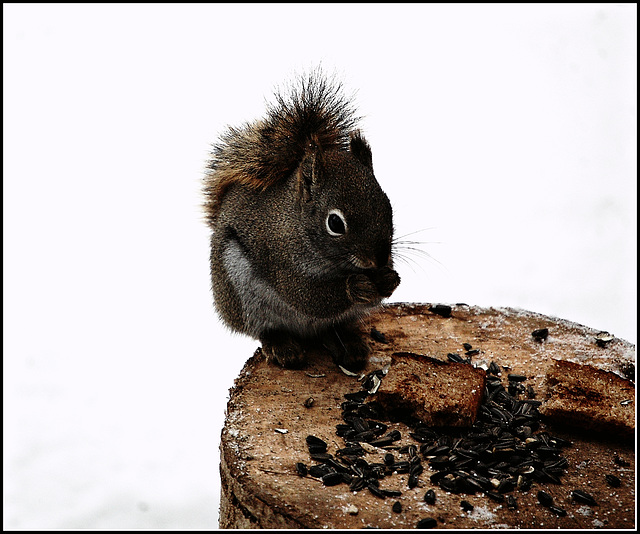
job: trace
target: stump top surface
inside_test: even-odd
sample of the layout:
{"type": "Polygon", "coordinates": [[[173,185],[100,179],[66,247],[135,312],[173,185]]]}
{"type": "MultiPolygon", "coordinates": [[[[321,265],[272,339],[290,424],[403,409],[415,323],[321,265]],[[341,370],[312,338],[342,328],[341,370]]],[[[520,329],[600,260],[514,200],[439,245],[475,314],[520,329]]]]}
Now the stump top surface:
{"type": "MultiPolygon", "coordinates": [[[[298,461],[312,466],[305,438],[311,434],[327,441],[329,454],[346,445],[336,434],[336,425],[343,422],[340,413],[345,394],[362,390],[359,380],[342,372],[324,353],[312,354],[305,370],[284,370],[266,362],[259,351],[247,362],[230,393],[221,445],[222,500],[237,511],[222,510],[220,527],[305,528],[415,528],[419,520],[429,517],[436,519],[438,528],[635,528],[635,459],[633,442],[599,434],[586,435],[567,427],[552,426],[548,431],[573,443],[562,452],[569,462],[561,484],[535,483],[529,492],[514,491],[519,507],[514,511],[480,493],[469,495],[448,493],[430,481],[431,470],[426,461],[417,487],[408,489],[408,474],[395,474],[380,480],[380,488],[402,491],[402,496],[382,499],[365,490],[351,493],[346,485],[324,486],[318,478],[298,476],[294,467],[298,461]],[[545,490],[568,515],[560,517],[538,503],[537,490],[545,490]],[[574,503],[568,495],[577,488],[594,495],[597,507],[574,503]],[[623,481],[620,488],[612,488],[603,481],[606,474],[614,474],[623,481]],[[438,494],[435,505],[425,504],[423,497],[429,488],[438,494]],[[474,505],[472,513],[461,510],[461,499],[474,505]],[[622,467],[613,461],[616,454],[630,463],[622,467]],[[402,503],[402,513],[391,511],[395,501],[402,503]]],[[[446,361],[448,353],[464,354],[463,342],[481,351],[471,358],[476,365],[493,361],[506,371],[525,375],[540,399],[544,400],[545,376],[554,359],[585,362],[615,374],[628,373],[628,364],[635,361],[635,346],[617,338],[600,347],[594,341],[599,331],[566,321],[524,311],[456,305],[448,319],[430,311],[428,305],[387,305],[367,320],[387,338],[388,344],[370,340],[372,351],[365,373],[385,367],[394,352],[413,352],[446,361]],[[548,327],[550,336],[542,343],[532,338],[531,331],[548,327]]],[[[409,428],[403,423],[388,423],[389,430],[398,429],[403,436],[397,445],[419,444],[409,436],[409,428]]],[[[364,456],[369,463],[382,461],[384,450],[364,456]]],[[[629,409],[635,412],[635,389],[629,409]]]]}

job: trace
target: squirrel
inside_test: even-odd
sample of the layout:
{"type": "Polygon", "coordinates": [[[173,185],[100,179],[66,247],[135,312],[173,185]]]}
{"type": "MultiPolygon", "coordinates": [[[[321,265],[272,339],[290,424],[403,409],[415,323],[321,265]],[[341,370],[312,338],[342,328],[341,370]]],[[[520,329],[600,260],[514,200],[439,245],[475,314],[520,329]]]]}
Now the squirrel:
{"type": "Polygon", "coordinates": [[[371,148],[356,126],[357,122],[351,102],[342,92],[342,85],[316,72],[301,77],[288,95],[276,91],[275,103],[268,104],[266,118],[237,128],[230,127],[213,146],[204,176],[205,217],[211,231],[210,267],[214,304],[219,316],[230,329],[260,340],[262,352],[268,360],[287,368],[304,368],[306,347],[323,346],[328,349],[336,363],[352,370],[358,370],[365,366],[370,349],[359,329],[360,320],[393,292],[401,281],[392,262],[393,225],[391,203],[374,176],[371,148]]]}

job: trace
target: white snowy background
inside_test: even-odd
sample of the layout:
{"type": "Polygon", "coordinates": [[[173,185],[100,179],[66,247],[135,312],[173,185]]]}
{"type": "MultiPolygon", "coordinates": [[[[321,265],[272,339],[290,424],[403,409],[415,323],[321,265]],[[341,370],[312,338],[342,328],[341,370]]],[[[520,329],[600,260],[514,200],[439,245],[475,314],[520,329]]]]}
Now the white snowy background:
{"type": "Polygon", "coordinates": [[[637,12],[635,4],[490,5],[287,4],[269,5],[136,4],[126,5],[3,4],[4,174],[3,178],[4,430],[4,529],[217,528],[219,499],[218,448],[229,387],[258,342],[229,334],[213,315],[208,279],[208,231],[202,221],[200,183],[209,146],[226,127],[259,118],[275,87],[319,63],[342,79],[348,92],[355,91],[364,132],[373,149],[375,173],[393,203],[397,235],[418,241],[433,260],[413,254],[413,264],[397,263],[403,281],[391,300],[518,307],[571,320],[636,342],[636,80],[637,12]]]}

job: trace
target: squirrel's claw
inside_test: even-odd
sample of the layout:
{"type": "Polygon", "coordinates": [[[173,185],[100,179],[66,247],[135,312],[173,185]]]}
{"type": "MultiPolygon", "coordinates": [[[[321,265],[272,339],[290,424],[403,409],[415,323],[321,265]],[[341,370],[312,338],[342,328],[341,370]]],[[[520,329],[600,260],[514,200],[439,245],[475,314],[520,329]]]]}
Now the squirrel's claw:
{"type": "Polygon", "coordinates": [[[303,368],[305,365],[305,353],[303,347],[297,340],[283,332],[272,332],[261,336],[262,345],[261,349],[267,360],[285,368],[303,368]]]}
{"type": "Polygon", "coordinates": [[[370,350],[369,346],[362,334],[354,325],[340,325],[327,333],[322,341],[324,347],[329,350],[335,363],[342,366],[351,371],[359,371],[363,369],[366,364],[370,350]]]}
{"type": "Polygon", "coordinates": [[[379,294],[384,298],[389,297],[394,291],[400,283],[400,278],[397,272],[389,267],[383,267],[378,273],[374,282],[379,294]]]}
{"type": "Polygon", "coordinates": [[[374,272],[371,277],[364,274],[356,274],[352,275],[347,278],[347,293],[349,298],[353,303],[368,304],[377,304],[383,298],[389,297],[400,283],[400,278],[397,272],[389,267],[385,267],[374,272]]]}

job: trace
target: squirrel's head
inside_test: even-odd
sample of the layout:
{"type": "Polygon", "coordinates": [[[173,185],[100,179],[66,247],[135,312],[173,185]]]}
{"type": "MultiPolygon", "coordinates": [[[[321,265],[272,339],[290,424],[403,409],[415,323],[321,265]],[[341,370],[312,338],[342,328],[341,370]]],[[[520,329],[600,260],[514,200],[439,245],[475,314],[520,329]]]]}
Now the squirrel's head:
{"type": "Polygon", "coordinates": [[[357,132],[352,134],[348,150],[338,149],[321,151],[311,148],[307,153],[297,171],[297,200],[302,213],[303,229],[319,255],[341,270],[351,272],[392,267],[391,249],[393,230],[391,204],[375,178],[373,171],[371,149],[362,136],[357,132]]]}

